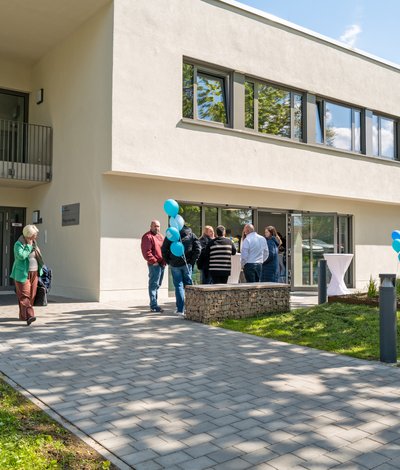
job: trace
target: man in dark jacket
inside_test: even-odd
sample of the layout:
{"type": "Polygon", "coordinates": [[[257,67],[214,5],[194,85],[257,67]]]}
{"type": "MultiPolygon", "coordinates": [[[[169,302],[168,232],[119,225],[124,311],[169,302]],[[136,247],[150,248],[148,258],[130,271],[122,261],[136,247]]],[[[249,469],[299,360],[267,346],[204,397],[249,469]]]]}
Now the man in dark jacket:
{"type": "Polygon", "coordinates": [[[225,237],[225,226],[219,225],[216,229],[216,238],[210,242],[206,249],[206,262],[214,284],[226,284],[231,273],[231,257],[236,254],[236,249],[233,242],[229,238],[225,237]]]}
{"type": "Polygon", "coordinates": [[[192,285],[192,273],[193,267],[200,255],[201,251],[201,246],[197,237],[190,228],[185,225],[180,232],[180,238],[184,248],[184,255],[179,257],[176,256],[171,252],[170,247],[172,243],[168,238],[165,238],[161,249],[163,258],[170,267],[175,288],[176,302],[177,311],[178,315],[184,316],[184,286],[188,285],[192,285]]]}
{"type": "Polygon", "coordinates": [[[206,252],[206,248],[209,244],[214,238],[214,230],[212,226],[206,225],[204,228],[203,234],[200,238],[199,241],[201,245],[201,253],[199,258],[197,262],[197,266],[201,273],[201,284],[212,284],[212,280],[208,270],[208,266],[206,262],[205,256],[206,252]]]}

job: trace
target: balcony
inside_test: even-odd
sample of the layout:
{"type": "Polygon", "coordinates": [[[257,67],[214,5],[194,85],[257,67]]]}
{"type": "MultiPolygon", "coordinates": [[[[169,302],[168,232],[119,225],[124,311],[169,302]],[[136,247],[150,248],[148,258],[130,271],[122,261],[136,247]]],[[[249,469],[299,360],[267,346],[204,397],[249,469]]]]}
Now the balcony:
{"type": "Polygon", "coordinates": [[[43,183],[51,181],[52,173],[52,127],[38,125],[15,121],[4,120],[0,119],[0,184],[6,180],[14,182],[18,180],[22,181],[43,183]]]}

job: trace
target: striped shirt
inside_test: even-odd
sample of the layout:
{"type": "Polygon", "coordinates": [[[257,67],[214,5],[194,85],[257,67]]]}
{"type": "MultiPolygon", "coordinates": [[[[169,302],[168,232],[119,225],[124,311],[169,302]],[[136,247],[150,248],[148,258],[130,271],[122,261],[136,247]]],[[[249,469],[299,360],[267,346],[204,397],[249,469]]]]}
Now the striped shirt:
{"type": "Polygon", "coordinates": [[[236,249],[232,241],[225,237],[218,237],[211,241],[206,250],[206,256],[208,261],[208,265],[210,274],[221,275],[230,275],[231,271],[231,256],[236,254],[236,249]]]}

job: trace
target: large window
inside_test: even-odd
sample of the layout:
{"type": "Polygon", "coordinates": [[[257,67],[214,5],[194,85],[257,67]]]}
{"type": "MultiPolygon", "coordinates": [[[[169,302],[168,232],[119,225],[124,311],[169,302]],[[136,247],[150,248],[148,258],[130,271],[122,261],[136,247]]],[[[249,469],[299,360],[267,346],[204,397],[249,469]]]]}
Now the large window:
{"type": "Polygon", "coordinates": [[[340,149],[357,152],[361,152],[361,111],[358,109],[322,100],[317,100],[316,105],[316,142],[340,149]]]}
{"type": "Polygon", "coordinates": [[[381,116],[374,114],[373,117],[372,140],[373,144],[373,155],[387,158],[391,159],[395,159],[396,154],[395,147],[395,136],[396,124],[394,120],[381,116]]]}
{"type": "Polygon", "coordinates": [[[245,127],[262,133],[300,140],[302,139],[302,128],[303,116],[302,105],[303,99],[302,94],[295,92],[269,84],[249,80],[245,82],[245,127]]]}
{"type": "Polygon", "coordinates": [[[183,63],[183,92],[182,97],[183,117],[218,123],[228,125],[228,109],[229,75],[221,71],[201,67],[197,65],[187,63],[183,63]]]}

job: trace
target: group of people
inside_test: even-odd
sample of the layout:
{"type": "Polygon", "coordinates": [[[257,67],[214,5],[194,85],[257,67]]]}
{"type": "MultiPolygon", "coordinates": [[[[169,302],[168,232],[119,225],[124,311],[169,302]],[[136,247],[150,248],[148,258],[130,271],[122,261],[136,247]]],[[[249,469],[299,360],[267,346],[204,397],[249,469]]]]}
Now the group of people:
{"type": "MultiPolygon", "coordinates": [[[[226,284],[231,273],[232,265],[232,255],[236,254],[237,249],[232,239],[226,236],[226,228],[221,225],[217,226],[215,232],[212,226],[206,225],[200,239],[192,232],[191,228],[184,225],[180,232],[180,238],[184,248],[184,254],[180,256],[175,256],[170,249],[172,242],[160,233],[160,221],[152,220],[150,230],[143,235],[141,243],[142,254],[148,265],[149,281],[148,287],[150,300],[150,310],[154,312],[162,312],[163,310],[158,303],[158,290],[162,283],[165,267],[168,263],[170,268],[175,289],[176,303],[176,311],[178,315],[184,316],[185,297],[184,286],[193,284],[192,275],[195,263],[201,272],[201,284],[226,284]]],[[[246,282],[280,282],[280,271],[279,254],[282,248],[282,240],[275,228],[271,225],[265,228],[265,237],[258,234],[252,224],[246,224],[243,230],[241,249],[241,264],[246,282]]]]}

